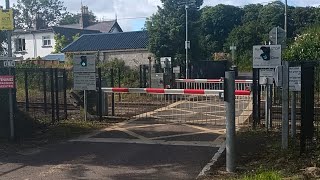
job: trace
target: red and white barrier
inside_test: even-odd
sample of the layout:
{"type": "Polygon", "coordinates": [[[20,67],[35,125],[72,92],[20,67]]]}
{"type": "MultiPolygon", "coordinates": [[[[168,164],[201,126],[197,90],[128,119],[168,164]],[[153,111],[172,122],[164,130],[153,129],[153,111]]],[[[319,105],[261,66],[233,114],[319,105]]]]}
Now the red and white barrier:
{"type": "MultiPolygon", "coordinates": [[[[103,91],[107,93],[130,93],[149,94],[172,94],[181,95],[185,94],[194,95],[220,95],[218,94],[225,92],[222,90],[214,90],[194,89],[170,89],[152,88],[102,88],[103,91]]],[[[243,95],[247,96],[250,95],[250,91],[246,90],[236,90],[235,93],[235,95],[239,96],[243,95]]]]}
{"type": "MultiPolygon", "coordinates": [[[[220,79],[178,79],[174,80],[177,82],[194,83],[215,83],[224,82],[224,79],[222,78],[220,79]]],[[[254,81],[250,80],[235,80],[235,83],[251,83],[254,81]]]]}

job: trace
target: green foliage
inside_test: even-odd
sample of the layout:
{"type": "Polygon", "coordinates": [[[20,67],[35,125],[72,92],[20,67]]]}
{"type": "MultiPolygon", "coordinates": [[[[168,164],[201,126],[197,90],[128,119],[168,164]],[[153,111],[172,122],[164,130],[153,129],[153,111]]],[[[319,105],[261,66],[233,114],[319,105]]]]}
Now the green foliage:
{"type": "Polygon", "coordinates": [[[62,49],[68,45],[69,44],[77,40],[80,36],[79,34],[75,34],[72,38],[72,40],[67,39],[64,35],[61,36],[60,34],[56,34],[54,37],[56,44],[55,42],[54,53],[60,53],[62,49]]]}
{"type": "MultiPolygon", "coordinates": [[[[240,66],[240,71],[246,70],[251,70],[252,57],[252,46],[261,44],[268,43],[269,39],[269,31],[276,26],[284,27],[284,4],[280,1],[275,1],[265,5],[259,4],[250,4],[243,7],[237,7],[229,5],[219,5],[212,7],[205,7],[198,11],[193,8],[189,8],[189,24],[188,28],[189,32],[189,39],[191,42],[191,48],[189,56],[191,61],[211,59],[213,53],[220,52],[224,52],[228,53],[230,45],[235,44],[237,47],[237,59],[236,63],[240,66]]],[[[185,1],[162,0],[163,6],[158,8],[158,10],[146,23],[146,28],[149,33],[149,50],[155,55],[157,59],[164,56],[171,56],[174,60],[173,64],[181,65],[183,68],[185,57],[185,51],[184,47],[185,35],[185,10],[183,4],[185,1]]],[[[288,36],[287,44],[291,43],[296,35],[302,32],[309,27],[320,21],[320,8],[312,7],[298,7],[288,6],[288,36]]],[[[198,8],[202,3],[202,1],[197,1],[198,8]]],[[[316,45],[313,50],[318,47],[316,45]]]]}
{"type": "Polygon", "coordinates": [[[280,180],[282,179],[280,174],[278,173],[280,172],[274,171],[261,171],[256,174],[252,175],[248,175],[240,179],[243,180],[280,180]]]}
{"type": "Polygon", "coordinates": [[[16,27],[21,28],[30,28],[34,27],[34,22],[36,18],[37,15],[40,15],[42,27],[48,27],[54,25],[56,25],[59,20],[63,17],[63,13],[64,13],[66,9],[63,4],[63,1],[59,0],[17,0],[17,4],[14,4],[13,9],[14,7],[15,15],[15,23],[16,27]]]}
{"type": "Polygon", "coordinates": [[[236,26],[240,25],[243,13],[242,9],[234,6],[228,5],[223,5],[222,4],[212,7],[206,7],[202,9],[201,16],[199,22],[201,28],[200,31],[200,40],[199,44],[201,47],[202,52],[202,56],[207,59],[211,58],[213,53],[218,52],[223,52],[223,46],[229,34],[232,30],[236,26]]]}
{"type": "MultiPolygon", "coordinates": [[[[69,12],[67,13],[66,13],[60,21],[59,24],[61,25],[78,24],[80,19],[81,13],[74,14],[69,12]]],[[[97,18],[91,10],[89,13],[89,18],[90,24],[95,24],[93,23],[97,22],[97,21],[96,17],[97,18]]]]}
{"type": "Polygon", "coordinates": [[[114,85],[117,87],[119,83],[119,69],[120,71],[120,77],[121,87],[139,87],[139,71],[136,69],[131,69],[129,66],[125,65],[124,61],[117,58],[107,62],[101,62],[97,65],[102,69],[102,77],[103,81],[105,81],[102,86],[106,86],[110,87],[111,85],[111,69],[113,69],[114,73],[113,72],[114,78],[114,85]]]}
{"type": "Polygon", "coordinates": [[[295,40],[284,53],[284,57],[286,60],[293,61],[304,61],[309,60],[311,61],[320,60],[320,25],[318,25],[308,29],[301,34],[296,37],[295,40]]]}
{"type": "Polygon", "coordinates": [[[62,36],[59,34],[55,34],[54,38],[55,42],[54,53],[60,53],[63,48],[67,45],[69,44],[69,42],[65,36],[64,35],[62,36]]]}
{"type": "MultiPolygon", "coordinates": [[[[158,12],[153,15],[147,20],[146,24],[146,28],[149,34],[149,50],[157,57],[169,56],[173,58],[173,64],[178,63],[180,64],[185,57],[185,33],[186,25],[185,21],[186,17],[185,12],[185,6],[186,0],[177,1],[167,0],[162,0],[163,7],[158,7],[158,12]]],[[[198,53],[197,48],[198,45],[197,42],[196,32],[197,22],[201,13],[196,8],[201,6],[204,0],[196,0],[195,6],[191,6],[188,10],[189,36],[191,42],[191,48],[190,55],[194,57],[198,53]]]]}
{"type": "Polygon", "coordinates": [[[5,46],[3,46],[3,43],[6,42],[6,35],[4,31],[0,31],[0,55],[3,55],[6,49],[5,50],[5,46]]]}

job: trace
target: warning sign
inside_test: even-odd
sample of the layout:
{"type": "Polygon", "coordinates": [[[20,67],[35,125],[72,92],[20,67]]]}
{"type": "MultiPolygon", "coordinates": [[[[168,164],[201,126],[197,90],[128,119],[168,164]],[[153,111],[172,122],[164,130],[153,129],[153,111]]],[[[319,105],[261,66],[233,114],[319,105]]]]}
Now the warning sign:
{"type": "Polygon", "coordinates": [[[0,10],[0,30],[12,30],[14,29],[13,18],[13,10],[11,9],[7,10],[0,10]]]}
{"type": "Polygon", "coordinates": [[[292,91],[301,91],[301,67],[290,67],[289,70],[289,90],[292,91]]]}
{"type": "Polygon", "coordinates": [[[11,76],[7,75],[5,76],[0,76],[0,89],[13,89],[14,87],[14,76],[11,76]]]}

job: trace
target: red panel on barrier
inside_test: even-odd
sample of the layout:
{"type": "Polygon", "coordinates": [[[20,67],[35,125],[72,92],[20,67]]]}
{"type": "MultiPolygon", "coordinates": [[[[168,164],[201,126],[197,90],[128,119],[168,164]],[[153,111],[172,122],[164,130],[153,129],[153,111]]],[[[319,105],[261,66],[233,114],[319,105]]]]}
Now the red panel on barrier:
{"type": "Polygon", "coordinates": [[[221,79],[208,79],[207,82],[223,82],[223,80],[221,79]]]}
{"type": "Polygon", "coordinates": [[[236,90],[235,93],[235,95],[248,95],[246,96],[250,95],[250,91],[240,90],[236,90]]]}
{"type": "Polygon", "coordinates": [[[193,79],[184,79],[184,82],[195,82],[195,80],[193,79]]]}
{"type": "Polygon", "coordinates": [[[129,92],[129,88],[112,88],[112,91],[115,92],[121,92],[126,93],[124,92],[129,92]]]}
{"type": "Polygon", "coordinates": [[[160,88],[146,88],[146,92],[149,93],[164,94],[165,92],[165,90],[160,88]]]}
{"type": "Polygon", "coordinates": [[[204,90],[194,89],[184,89],[184,94],[205,94],[205,91],[204,90]]]}

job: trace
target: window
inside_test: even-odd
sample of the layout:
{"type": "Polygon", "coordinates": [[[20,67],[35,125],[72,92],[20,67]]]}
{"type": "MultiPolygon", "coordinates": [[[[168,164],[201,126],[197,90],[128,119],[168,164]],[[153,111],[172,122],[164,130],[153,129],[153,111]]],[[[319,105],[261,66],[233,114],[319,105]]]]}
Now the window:
{"type": "Polygon", "coordinates": [[[42,39],[43,41],[43,45],[44,47],[51,46],[51,41],[50,36],[43,36],[42,39]]]}
{"type": "Polygon", "coordinates": [[[15,42],[16,51],[19,52],[26,51],[25,44],[25,39],[23,38],[17,38],[15,42]]]}

